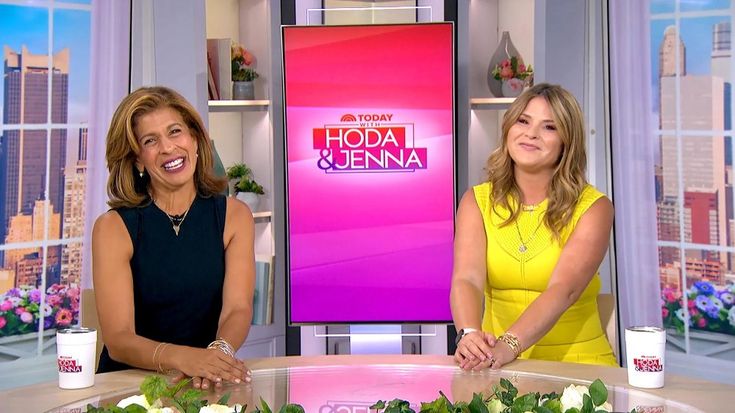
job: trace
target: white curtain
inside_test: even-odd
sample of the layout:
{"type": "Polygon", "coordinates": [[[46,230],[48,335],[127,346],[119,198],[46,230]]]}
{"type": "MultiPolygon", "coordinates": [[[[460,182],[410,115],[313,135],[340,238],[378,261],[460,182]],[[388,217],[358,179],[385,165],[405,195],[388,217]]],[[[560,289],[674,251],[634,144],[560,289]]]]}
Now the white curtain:
{"type": "Polygon", "coordinates": [[[94,0],[92,8],[92,19],[90,101],[90,118],[87,157],[88,162],[85,205],[85,222],[82,279],[82,288],[92,287],[91,258],[91,239],[92,229],[96,218],[107,210],[106,182],[108,176],[105,159],[105,138],[113,112],[119,103],[129,90],[130,44],[130,0],[94,0]]]}
{"type": "Polygon", "coordinates": [[[610,20],[610,70],[612,151],[613,165],[613,185],[615,208],[615,249],[616,253],[619,314],[621,328],[637,325],[662,326],[658,262],[654,170],[656,138],[654,134],[650,78],[649,1],[629,0],[615,0],[609,2],[610,20]]]}

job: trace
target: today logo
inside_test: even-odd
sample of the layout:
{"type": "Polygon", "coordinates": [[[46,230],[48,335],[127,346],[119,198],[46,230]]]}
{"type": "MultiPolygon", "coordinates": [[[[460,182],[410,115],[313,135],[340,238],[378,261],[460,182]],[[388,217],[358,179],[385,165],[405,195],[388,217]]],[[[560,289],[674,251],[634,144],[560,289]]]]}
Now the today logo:
{"type": "Polygon", "coordinates": [[[70,357],[64,356],[60,356],[57,358],[58,370],[61,373],[78,373],[82,372],[82,366],[79,361],[70,357]]]}
{"type": "Polygon", "coordinates": [[[418,169],[427,169],[427,149],[413,147],[413,124],[390,123],[394,114],[376,114],[346,114],[340,117],[341,125],[326,125],[322,128],[313,128],[313,148],[319,151],[320,158],[316,166],[328,173],[363,172],[413,172],[418,169]]]}

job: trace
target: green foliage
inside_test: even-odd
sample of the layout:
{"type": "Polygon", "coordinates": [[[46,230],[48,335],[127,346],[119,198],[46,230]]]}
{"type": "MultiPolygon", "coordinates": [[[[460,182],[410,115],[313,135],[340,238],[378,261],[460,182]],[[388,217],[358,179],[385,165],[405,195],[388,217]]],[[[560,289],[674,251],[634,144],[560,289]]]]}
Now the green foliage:
{"type": "Polygon", "coordinates": [[[235,187],[235,193],[244,192],[252,192],[261,195],[265,193],[263,187],[253,180],[253,170],[243,163],[238,163],[226,169],[227,176],[229,180],[236,180],[235,187]]]}

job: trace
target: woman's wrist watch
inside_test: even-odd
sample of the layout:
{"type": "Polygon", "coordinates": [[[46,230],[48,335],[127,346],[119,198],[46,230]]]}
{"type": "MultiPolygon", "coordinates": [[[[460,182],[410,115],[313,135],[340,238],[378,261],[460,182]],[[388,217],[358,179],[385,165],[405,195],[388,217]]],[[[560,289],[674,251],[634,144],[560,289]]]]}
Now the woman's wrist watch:
{"type": "Polygon", "coordinates": [[[478,329],[472,328],[463,328],[458,331],[455,340],[455,346],[458,346],[462,338],[466,335],[473,332],[479,331],[478,329]]]}

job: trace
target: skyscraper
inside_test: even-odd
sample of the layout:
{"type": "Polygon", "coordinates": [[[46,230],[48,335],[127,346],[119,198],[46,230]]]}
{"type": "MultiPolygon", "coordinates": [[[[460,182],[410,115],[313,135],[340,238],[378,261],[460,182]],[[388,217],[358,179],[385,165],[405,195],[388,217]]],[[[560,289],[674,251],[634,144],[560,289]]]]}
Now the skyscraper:
{"type": "Polygon", "coordinates": [[[52,56],[51,62],[48,55],[33,55],[24,45],[20,54],[5,45],[4,50],[4,123],[8,125],[0,143],[0,239],[5,239],[11,217],[20,214],[31,215],[36,200],[48,198],[55,213],[63,213],[63,181],[62,170],[65,164],[66,152],[66,129],[51,129],[50,146],[47,141],[47,124],[65,124],[68,117],[68,92],[69,50],[65,49],[52,56]],[[46,178],[48,174],[49,180],[48,194],[46,190],[46,178]],[[50,164],[45,163],[49,152],[50,164]],[[49,96],[49,81],[51,81],[51,95],[49,96]],[[16,125],[24,125],[22,130],[16,125]]]}
{"type": "MultiPolygon", "coordinates": [[[[88,132],[87,127],[79,130],[79,145],[78,160],[75,166],[67,167],[64,173],[65,187],[64,192],[63,227],[63,238],[82,238],[84,234],[85,204],[86,176],[86,151],[88,132]]],[[[64,245],[62,249],[61,268],[61,283],[67,285],[80,284],[80,280],[82,265],[82,242],[72,242],[64,245]]]]}

